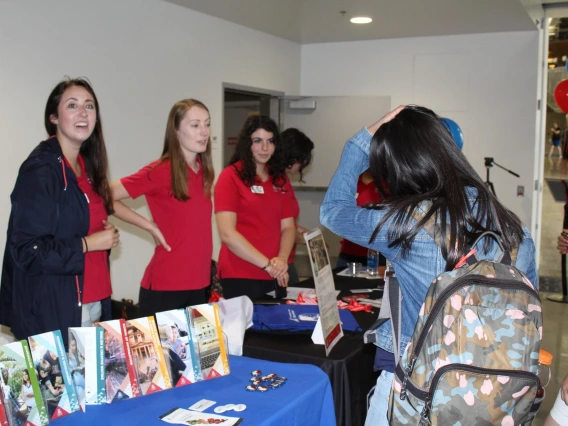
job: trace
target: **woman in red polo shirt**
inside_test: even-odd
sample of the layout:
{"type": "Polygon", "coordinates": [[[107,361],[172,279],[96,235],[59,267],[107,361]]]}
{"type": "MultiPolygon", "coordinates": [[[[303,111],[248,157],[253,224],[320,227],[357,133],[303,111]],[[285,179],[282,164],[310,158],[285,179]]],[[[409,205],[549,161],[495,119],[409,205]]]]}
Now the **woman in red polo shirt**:
{"type": "MultiPolygon", "coordinates": [[[[314,144],[303,132],[295,128],[288,128],[281,133],[283,155],[286,168],[286,173],[288,176],[299,175],[299,181],[304,183],[302,173],[305,168],[311,163],[314,144]]],[[[310,231],[297,223],[300,211],[300,207],[289,179],[287,188],[290,199],[292,212],[296,226],[295,243],[288,260],[289,285],[294,285],[300,282],[294,263],[296,244],[305,244],[304,233],[310,231]]]]}
{"type": "MultiPolygon", "coordinates": [[[[377,203],[381,201],[381,196],[374,182],[373,178],[369,169],[367,169],[358,179],[356,199],[357,206],[364,206],[370,203],[377,203]]],[[[343,238],[340,243],[341,245],[340,252],[337,260],[336,267],[346,267],[348,262],[358,262],[365,266],[367,265],[367,248],[354,243],[343,238]]],[[[386,260],[381,254],[378,261],[381,265],[385,264],[386,260]]]]}
{"type": "Polygon", "coordinates": [[[151,233],[158,245],[142,279],[139,296],[140,316],[147,316],[159,312],[207,302],[206,290],[210,283],[210,274],[212,250],[212,228],[211,224],[212,206],[211,196],[214,173],[211,156],[210,131],[210,115],[206,106],[197,100],[189,99],[177,102],[172,108],[167,121],[163,153],[160,159],[146,166],[136,173],[113,183],[111,187],[115,201],[145,195],[153,220],[152,222],[120,203],[115,203],[115,216],[151,233]]]}
{"type": "Polygon", "coordinates": [[[218,266],[224,297],[229,298],[244,295],[255,298],[275,289],[275,279],[280,287],[286,287],[288,283],[288,258],[293,246],[296,232],[288,194],[286,189],[287,181],[277,125],[273,120],[265,116],[252,116],[247,119],[240,134],[235,153],[228,166],[220,175],[215,188],[215,212],[217,225],[222,242],[218,266]]]}

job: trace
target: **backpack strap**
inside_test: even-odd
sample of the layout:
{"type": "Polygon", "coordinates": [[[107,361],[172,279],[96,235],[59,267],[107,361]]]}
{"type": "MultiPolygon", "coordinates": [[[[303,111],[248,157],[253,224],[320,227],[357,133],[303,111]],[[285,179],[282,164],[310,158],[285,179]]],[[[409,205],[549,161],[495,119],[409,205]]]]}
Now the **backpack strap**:
{"type": "MultiPolygon", "coordinates": [[[[471,245],[470,243],[470,247],[474,248],[483,238],[490,237],[494,239],[502,253],[496,260],[498,262],[507,265],[515,265],[518,253],[518,247],[517,247],[510,251],[505,250],[502,243],[501,239],[498,234],[492,231],[486,231],[481,233],[471,245]]],[[[477,262],[479,259],[475,255],[475,260],[471,258],[468,258],[468,264],[472,265],[472,264],[477,262]]]]}
{"type": "Polygon", "coordinates": [[[378,318],[364,334],[364,343],[373,343],[377,341],[377,329],[383,324],[391,319],[391,332],[393,339],[393,350],[395,358],[395,365],[399,365],[400,357],[401,327],[401,308],[402,296],[399,284],[396,276],[385,277],[385,284],[383,292],[382,303],[378,318]]]}

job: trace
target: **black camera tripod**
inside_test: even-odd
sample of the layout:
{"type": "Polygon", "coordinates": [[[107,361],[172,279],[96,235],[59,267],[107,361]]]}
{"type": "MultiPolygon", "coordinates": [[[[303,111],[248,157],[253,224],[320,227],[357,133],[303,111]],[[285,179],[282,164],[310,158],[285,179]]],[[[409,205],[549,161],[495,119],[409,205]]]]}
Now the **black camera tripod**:
{"type": "Polygon", "coordinates": [[[486,184],[490,189],[492,193],[496,196],[496,194],[495,189],[493,184],[490,180],[490,168],[494,165],[504,170],[517,177],[520,177],[520,175],[502,166],[495,162],[493,157],[486,157],[484,158],[485,162],[485,165],[487,173],[486,174],[486,184]]]}

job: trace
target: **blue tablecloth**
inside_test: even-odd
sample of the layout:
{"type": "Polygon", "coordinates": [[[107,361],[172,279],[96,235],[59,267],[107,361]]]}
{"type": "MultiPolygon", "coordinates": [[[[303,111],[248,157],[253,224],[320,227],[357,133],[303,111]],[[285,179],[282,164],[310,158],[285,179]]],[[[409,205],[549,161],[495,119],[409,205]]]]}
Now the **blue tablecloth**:
{"type": "Polygon", "coordinates": [[[282,426],[303,425],[336,426],[336,420],[330,383],[327,375],[320,369],[312,365],[300,364],[286,364],[243,357],[230,356],[231,375],[226,376],[107,405],[97,406],[87,406],[86,413],[75,413],[55,421],[53,425],[64,426],[90,426],[167,425],[158,417],[175,407],[187,408],[202,399],[213,400],[218,403],[203,412],[214,413],[215,406],[230,404],[244,404],[248,407],[243,412],[228,411],[222,414],[231,417],[242,417],[244,425],[282,426]],[[246,386],[250,384],[251,372],[259,368],[264,374],[275,373],[288,379],[284,386],[263,393],[246,391],[246,386]]]}

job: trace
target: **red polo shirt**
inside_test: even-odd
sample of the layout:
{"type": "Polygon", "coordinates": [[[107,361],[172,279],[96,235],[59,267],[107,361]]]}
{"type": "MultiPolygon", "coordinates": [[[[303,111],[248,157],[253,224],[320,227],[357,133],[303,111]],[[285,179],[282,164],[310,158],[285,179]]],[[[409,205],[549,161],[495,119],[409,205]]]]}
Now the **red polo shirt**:
{"type": "MultiPolygon", "coordinates": [[[[287,184],[284,186],[287,192],[289,197],[290,207],[290,212],[294,220],[296,226],[299,215],[300,211],[299,204],[295,196],[294,190],[290,180],[287,180],[287,184]]],[[[288,264],[292,264],[294,261],[296,249],[296,243],[294,243],[293,247],[289,256],[288,264]]]]}
{"type": "MultiPolygon", "coordinates": [[[[224,169],[219,176],[215,189],[215,213],[226,211],[235,212],[237,216],[236,228],[252,245],[269,259],[277,256],[279,251],[281,234],[281,220],[292,216],[290,205],[290,197],[285,189],[281,189],[274,185],[271,178],[264,182],[257,178],[257,182],[250,188],[238,177],[237,170],[242,168],[242,163],[237,163],[224,169]]],[[[219,277],[224,278],[239,278],[263,280],[268,280],[272,279],[267,272],[233,254],[226,245],[222,244],[218,263],[219,277]]]]}
{"type": "MultiPolygon", "coordinates": [[[[381,196],[376,187],[373,181],[365,185],[359,177],[357,188],[357,206],[364,206],[371,203],[381,202],[381,196]]],[[[368,249],[364,247],[351,242],[345,239],[342,239],[340,252],[343,253],[354,256],[362,257],[366,257],[368,249]]]]}
{"type": "Polygon", "coordinates": [[[171,192],[171,175],[170,161],[155,161],[134,174],[120,180],[132,199],[144,195],[153,218],[171,249],[169,253],[161,246],[156,246],[153,257],[146,269],[141,284],[142,288],[161,291],[197,290],[209,286],[212,251],[212,226],[211,222],[212,208],[211,197],[205,196],[202,168],[197,174],[188,166],[188,191],[190,199],[184,202],[176,199],[171,192]]]}
{"type": "MultiPolygon", "coordinates": [[[[84,282],[82,299],[83,304],[96,302],[111,296],[112,292],[109,267],[108,252],[106,251],[90,251],[85,254],[84,275],[84,282]]],[[[104,230],[104,226],[103,221],[108,219],[103,200],[94,190],[88,177],[83,158],[79,154],[78,159],[81,169],[81,176],[76,176],[79,188],[84,192],[89,203],[89,228],[88,235],[104,230]]],[[[66,159],[67,165],[72,169],[66,159]]]]}

